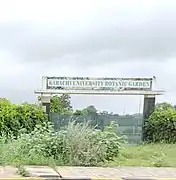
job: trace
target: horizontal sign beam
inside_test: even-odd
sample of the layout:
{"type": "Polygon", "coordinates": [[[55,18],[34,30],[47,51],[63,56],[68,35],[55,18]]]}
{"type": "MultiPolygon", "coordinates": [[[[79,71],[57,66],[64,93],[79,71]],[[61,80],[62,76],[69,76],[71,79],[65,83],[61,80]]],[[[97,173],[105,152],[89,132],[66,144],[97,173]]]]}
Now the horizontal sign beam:
{"type": "Polygon", "coordinates": [[[161,95],[165,92],[163,91],[103,91],[87,90],[36,90],[35,93],[38,94],[44,95],[47,94],[45,95],[61,94],[73,94],[90,95],[161,95]]]}
{"type": "Polygon", "coordinates": [[[140,90],[151,91],[152,89],[152,83],[153,79],[151,78],[101,78],[81,77],[43,77],[43,89],[63,90],[67,89],[70,90],[97,90],[104,91],[108,90],[113,91],[135,91],[137,90],[142,91],[140,90]]]}

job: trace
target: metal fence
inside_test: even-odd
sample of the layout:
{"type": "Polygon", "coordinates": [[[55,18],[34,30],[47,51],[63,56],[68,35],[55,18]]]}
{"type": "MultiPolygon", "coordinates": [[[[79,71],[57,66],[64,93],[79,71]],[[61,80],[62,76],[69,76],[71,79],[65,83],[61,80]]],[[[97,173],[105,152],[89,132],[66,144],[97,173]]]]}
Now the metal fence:
{"type": "Polygon", "coordinates": [[[116,133],[123,135],[125,135],[127,138],[127,142],[130,144],[138,144],[142,142],[142,133],[143,117],[141,116],[132,116],[128,115],[124,116],[111,115],[107,115],[95,114],[87,116],[76,116],[62,115],[51,113],[50,117],[54,125],[55,130],[60,130],[58,129],[68,124],[69,121],[75,121],[79,123],[89,121],[91,125],[96,126],[96,128],[103,130],[105,126],[106,126],[112,121],[116,122],[118,125],[117,130],[116,128],[116,133]]]}

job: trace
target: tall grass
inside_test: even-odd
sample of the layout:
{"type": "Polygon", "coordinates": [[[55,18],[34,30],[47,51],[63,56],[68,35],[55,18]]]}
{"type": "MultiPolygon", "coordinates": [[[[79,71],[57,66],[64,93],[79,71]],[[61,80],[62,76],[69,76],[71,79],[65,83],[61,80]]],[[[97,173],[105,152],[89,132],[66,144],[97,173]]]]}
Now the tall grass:
{"type": "Polygon", "coordinates": [[[113,132],[110,130],[114,127],[112,124],[107,128],[103,131],[97,130],[89,125],[89,122],[83,123],[69,122],[68,125],[61,130],[57,132],[54,131],[51,124],[47,124],[44,126],[39,125],[29,134],[21,134],[16,140],[12,137],[7,139],[5,136],[1,137],[0,142],[0,164],[18,164],[51,165],[55,164],[60,165],[74,165],[95,166],[99,165],[99,164],[113,159],[118,156],[120,146],[123,141],[123,138],[119,137],[113,132]]]}

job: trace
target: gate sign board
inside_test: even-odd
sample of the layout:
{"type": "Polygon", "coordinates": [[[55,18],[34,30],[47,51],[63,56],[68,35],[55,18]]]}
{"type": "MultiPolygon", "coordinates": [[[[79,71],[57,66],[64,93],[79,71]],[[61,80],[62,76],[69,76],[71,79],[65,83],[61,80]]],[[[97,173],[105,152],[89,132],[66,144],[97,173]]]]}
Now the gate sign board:
{"type": "Polygon", "coordinates": [[[97,91],[95,90],[102,91],[142,91],[151,91],[152,89],[152,78],[100,78],[80,77],[45,77],[45,85],[46,90],[83,90],[81,91],[88,90],[92,90],[97,91]]]}

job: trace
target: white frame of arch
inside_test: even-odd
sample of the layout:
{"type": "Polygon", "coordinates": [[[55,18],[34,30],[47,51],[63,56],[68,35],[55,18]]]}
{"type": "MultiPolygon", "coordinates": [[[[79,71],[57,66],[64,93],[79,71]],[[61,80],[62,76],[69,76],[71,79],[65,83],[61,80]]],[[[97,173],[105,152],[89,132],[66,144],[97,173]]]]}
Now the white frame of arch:
{"type": "MultiPolygon", "coordinates": [[[[152,90],[154,85],[155,79],[155,77],[151,78],[108,78],[109,79],[117,79],[133,80],[131,81],[138,79],[136,80],[145,81],[151,81],[150,84],[150,89],[148,88],[147,90],[143,89],[144,90],[139,89],[123,90],[104,90],[98,89],[100,90],[90,89],[73,89],[72,87],[65,89],[48,89],[48,79],[51,78],[51,79],[53,78],[55,79],[60,78],[62,77],[51,77],[43,76],[42,79],[42,89],[38,90],[35,90],[35,94],[47,95],[62,94],[66,93],[69,94],[73,94],[92,95],[153,95],[153,96],[157,95],[161,95],[165,92],[156,90],[154,91],[152,90]]],[[[85,79],[89,78],[91,80],[101,80],[108,79],[106,78],[98,78],[80,77],[76,77],[77,78],[81,78],[85,79]]],[[[63,77],[66,79],[73,79],[74,77],[63,77]]]]}
{"type": "Polygon", "coordinates": [[[85,91],[78,90],[80,91],[76,90],[46,90],[42,89],[40,90],[35,90],[35,94],[47,95],[62,94],[72,94],[89,95],[153,95],[153,96],[157,95],[161,95],[165,92],[163,91],[116,91],[118,92],[110,91],[89,91],[83,90],[85,91]]]}

